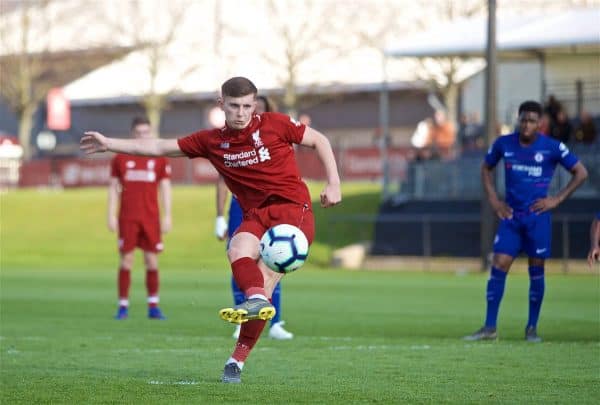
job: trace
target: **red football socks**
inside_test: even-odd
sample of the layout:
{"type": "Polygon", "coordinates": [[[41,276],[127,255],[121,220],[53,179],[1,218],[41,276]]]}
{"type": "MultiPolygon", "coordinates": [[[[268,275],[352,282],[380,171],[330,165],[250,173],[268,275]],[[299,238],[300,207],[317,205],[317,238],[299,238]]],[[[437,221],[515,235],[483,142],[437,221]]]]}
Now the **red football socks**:
{"type": "Polygon", "coordinates": [[[146,286],[147,290],[148,302],[149,307],[157,307],[159,300],[158,294],[159,288],[159,278],[158,269],[147,269],[146,274],[146,286]]]}
{"type": "Polygon", "coordinates": [[[231,265],[233,276],[238,286],[244,293],[247,297],[251,295],[258,294],[266,296],[266,293],[264,287],[264,278],[255,260],[249,257],[245,257],[234,261],[231,265]]]}
{"type": "MultiPolygon", "coordinates": [[[[118,288],[119,300],[120,302],[127,301],[128,299],[129,290],[131,281],[130,270],[126,268],[120,268],[118,275],[118,288]]],[[[121,306],[126,306],[125,304],[121,306]]]]}
{"type": "Polygon", "coordinates": [[[258,320],[252,320],[242,324],[241,327],[240,335],[236,344],[235,349],[231,357],[238,361],[243,362],[246,360],[257,341],[266,324],[266,321],[258,320]]]}

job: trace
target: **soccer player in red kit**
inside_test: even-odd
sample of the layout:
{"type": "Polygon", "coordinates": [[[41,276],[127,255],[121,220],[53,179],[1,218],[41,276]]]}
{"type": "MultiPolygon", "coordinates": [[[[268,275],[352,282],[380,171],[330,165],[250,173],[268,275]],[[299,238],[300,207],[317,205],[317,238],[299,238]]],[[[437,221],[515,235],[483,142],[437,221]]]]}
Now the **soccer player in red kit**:
{"type": "Polygon", "coordinates": [[[222,129],[203,130],[179,139],[138,139],[128,140],[108,138],[97,132],[86,132],[80,143],[81,149],[87,154],[110,151],[149,156],[202,157],[209,159],[224,179],[230,191],[238,197],[244,216],[242,223],[229,243],[228,255],[235,281],[247,298],[245,302],[232,308],[224,308],[219,312],[222,319],[243,324],[233,353],[226,363],[222,378],[224,383],[239,383],[244,362],[257,341],[267,321],[274,316],[275,310],[269,300],[274,287],[283,275],[269,270],[259,258],[259,241],[264,232],[272,226],[283,223],[294,225],[302,229],[310,244],[314,237],[314,219],[309,192],[299,173],[292,144],[299,144],[313,148],[324,166],[327,182],[320,196],[321,206],[326,208],[338,204],[341,200],[340,181],[331,145],[323,134],[294,120],[286,115],[272,112],[255,115],[257,89],[251,81],[243,77],[234,77],[222,84],[219,104],[225,113],[226,124],[222,129]]]}
{"type": "MultiPolygon", "coordinates": [[[[158,305],[159,295],[158,255],[163,249],[161,232],[168,232],[171,227],[171,196],[170,167],[166,158],[162,157],[157,158],[117,154],[111,161],[111,176],[108,189],[108,225],[110,232],[118,231],[119,239],[120,263],[118,277],[119,308],[115,320],[127,320],[129,303],[130,274],[134,258],[134,251],[137,246],[143,251],[146,270],[146,282],[148,302],[148,318],[161,320],[165,319],[158,305]],[[162,198],[163,218],[161,225],[157,194],[159,186],[162,198]],[[120,205],[117,219],[117,205],[120,205]]],[[[150,122],[146,117],[135,117],[131,125],[131,134],[134,139],[147,139],[152,137],[150,122]]]]}

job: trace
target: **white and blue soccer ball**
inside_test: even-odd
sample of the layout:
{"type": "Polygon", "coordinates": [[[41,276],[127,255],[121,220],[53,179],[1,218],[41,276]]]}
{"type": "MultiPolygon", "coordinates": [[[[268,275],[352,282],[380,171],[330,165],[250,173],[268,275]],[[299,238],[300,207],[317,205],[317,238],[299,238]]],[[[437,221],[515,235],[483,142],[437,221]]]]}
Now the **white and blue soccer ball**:
{"type": "Polygon", "coordinates": [[[262,237],[260,243],[260,256],[264,263],[272,270],[279,273],[288,273],[296,270],[302,266],[306,260],[308,255],[309,245],[306,237],[300,229],[292,225],[286,224],[279,224],[266,231],[262,237]]]}

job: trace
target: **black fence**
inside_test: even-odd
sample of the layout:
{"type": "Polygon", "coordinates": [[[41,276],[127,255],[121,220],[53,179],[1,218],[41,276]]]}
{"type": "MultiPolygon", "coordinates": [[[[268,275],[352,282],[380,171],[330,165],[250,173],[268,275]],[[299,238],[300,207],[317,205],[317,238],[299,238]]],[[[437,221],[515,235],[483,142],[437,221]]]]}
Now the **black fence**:
{"type": "MultiPolygon", "coordinates": [[[[380,211],[377,215],[328,215],[330,239],[336,234],[336,229],[352,223],[361,225],[353,228],[362,230],[362,234],[356,235],[357,241],[372,241],[369,255],[390,256],[420,256],[425,258],[438,257],[479,257],[481,249],[481,204],[480,200],[427,200],[396,203],[389,201],[381,206],[380,211]]],[[[589,228],[595,212],[600,210],[600,199],[571,199],[562,204],[552,215],[552,233],[551,258],[561,259],[565,261],[563,268],[568,269],[567,259],[585,259],[589,248],[589,228]]],[[[335,245],[335,241],[329,240],[330,244],[335,245]]],[[[489,246],[490,253],[493,246],[489,246]]]]}

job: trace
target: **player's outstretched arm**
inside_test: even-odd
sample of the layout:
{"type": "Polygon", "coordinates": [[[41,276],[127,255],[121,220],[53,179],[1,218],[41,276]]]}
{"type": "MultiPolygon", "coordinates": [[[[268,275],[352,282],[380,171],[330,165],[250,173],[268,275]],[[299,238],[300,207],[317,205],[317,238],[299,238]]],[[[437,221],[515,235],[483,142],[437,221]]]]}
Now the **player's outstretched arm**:
{"type": "Polygon", "coordinates": [[[125,139],[119,139],[106,137],[100,133],[95,131],[86,131],[80,141],[80,149],[87,154],[100,153],[108,151],[134,155],[151,156],[163,156],[178,157],[185,156],[181,150],[176,139],[145,138],[125,139]]]}
{"type": "Polygon", "coordinates": [[[577,188],[581,186],[588,176],[588,173],[584,165],[579,161],[570,171],[572,175],[571,179],[564,188],[560,190],[556,196],[550,196],[536,200],[536,202],[531,206],[530,210],[538,214],[555,208],[572,194],[577,188]]]}
{"type": "Polygon", "coordinates": [[[595,261],[600,261],[600,220],[597,218],[595,218],[592,223],[590,229],[590,250],[587,257],[589,265],[591,269],[595,261]]]}
{"type": "Polygon", "coordinates": [[[500,219],[508,219],[512,218],[513,211],[511,207],[503,201],[499,199],[494,185],[493,176],[492,178],[493,169],[484,162],[481,168],[481,177],[483,186],[491,206],[494,211],[500,219]]]}
{"type": "Polygon", "coordinates": [[[329,140],[321,133],[309,127],[306,127],[301,144],[315,149],[319,158],[324,166],[326,173],[327,183],[324,189],[320,194],[321,206],[326,208],[341,203],[341,195],[340,180],[336,162],[329,140]]]}

